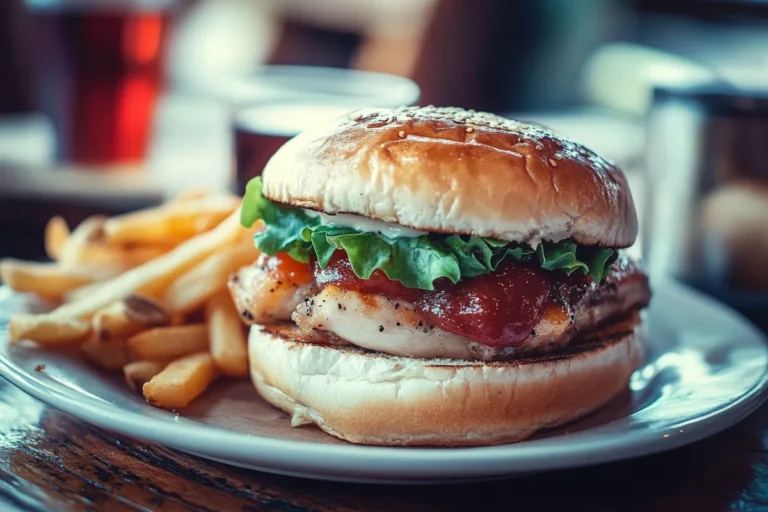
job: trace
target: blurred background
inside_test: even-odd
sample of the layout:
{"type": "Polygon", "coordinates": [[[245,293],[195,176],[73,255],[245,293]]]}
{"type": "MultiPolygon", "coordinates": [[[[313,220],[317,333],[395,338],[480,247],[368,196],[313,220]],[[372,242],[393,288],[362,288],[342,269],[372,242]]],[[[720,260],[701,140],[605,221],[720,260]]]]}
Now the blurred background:
{"type": "Polygon", "coordinates": [[[545,124],[616,161],[628,174],[641,218],[642,236],[632,251],[644,257],[653,279],[678,278],[730,303],[761,323],[768,314],[768,157],[768,0],[543,0],[528,2],[489,0],[1,0],[0,13],[0,256],[44,259],[42,230],[51,214],[63,215],[71,226],[92,213],[114,213],[159,202],[191,187],[239,191],[282,143],[301,130],[345,112],[367,106],[448,105],[479,109],[545,124]]]}

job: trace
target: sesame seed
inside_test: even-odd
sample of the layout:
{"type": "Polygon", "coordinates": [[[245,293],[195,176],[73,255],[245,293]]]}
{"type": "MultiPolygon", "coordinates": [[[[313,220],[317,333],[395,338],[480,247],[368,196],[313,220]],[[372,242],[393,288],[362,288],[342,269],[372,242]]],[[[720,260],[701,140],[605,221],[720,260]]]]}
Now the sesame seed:
{"type": "Polygon", "coordinates": [[[555,161],[555,160],[550,158],[549,161],[550,164],[554,167],[558,166],[557,165],[555,161]]]}
{"type": "Polygon", "coordinates": [[[536,150],[541,151],[544,149],[543,146],[539,145],[536,145],[536,150]]]}
{"type": "Polygon", "coordinates": [[[405,138],[405,132],[401,130],[398,135],[399,135],[400,138],[405,138]]]}
{"type": "Polygon", "coordinates": [[[467,134],[468,133],[472,133],[474,130],[475,129],[471,126],[466,129],[467,134]]]}

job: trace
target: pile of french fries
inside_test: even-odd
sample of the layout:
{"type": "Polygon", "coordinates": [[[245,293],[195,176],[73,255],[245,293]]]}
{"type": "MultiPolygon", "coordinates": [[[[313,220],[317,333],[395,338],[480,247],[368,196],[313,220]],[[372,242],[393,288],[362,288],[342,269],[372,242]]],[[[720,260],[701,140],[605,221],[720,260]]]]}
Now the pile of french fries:
{"type": "Polygon", "coordinates": [[[220,376],[243,378],[248,376],[246,333],[226,288],[228,276],[256,259],[258,252],[253,243],[253,232],[239,225],[239,198],[227,195],[209,195],[195,191],[157,207],[110,218],[93,216],[84,221],[71,232],[63,218],[50,219],[45,231],[45,248],[53,263],[39,263],[8,259],[0,260],[0,279],[15,291],[31,293],[59,303],[51,312],[43,314],[17,314],[10,319],[9,337],[12,342],[30,340],[45,348],[80,346],[83,355],[107,371],[122,371],[128,385],[155,406],[175,410],[184,407],[201,394],[220,376]]]}

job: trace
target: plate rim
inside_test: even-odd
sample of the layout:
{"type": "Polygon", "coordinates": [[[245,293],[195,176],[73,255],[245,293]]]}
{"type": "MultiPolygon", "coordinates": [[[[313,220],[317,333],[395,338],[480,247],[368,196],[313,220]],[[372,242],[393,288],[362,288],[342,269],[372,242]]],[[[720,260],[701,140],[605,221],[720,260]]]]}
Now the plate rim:
{"type": "MultiPolygon", "coordinates": [[[[171,420],[159,421],[122,408],[105,400],[60,390],[16,364],[5,351],[8,336],[4,336],[0,359],[0,374],[12,384],[44,403],[93,425],[115,432],[202,456],[206,455],[244,467],[257,467],[261,470],[324,479],[384,483],[405,478],[433,482],[437,480],[490,477],[524,472],[569,468],[610,462],[664,451],[697,441],[730,427],[756,410],[768,396],[768,365],[750,388],[723,407],[685,420],[683,432],[662,430],[652,433],[646,429],[629,436],[607,436],[591,442],[568,445],[540,445],[526,442],[492,446],[443,448],[321,444],[309,441],[281,439],[240,432],[197,422],[184,423],[185,435],[178,436],[178,427],[171,420]]],[[[768,342],[762,333],[735,311],[678,283],[666,282],[661,286],[675,293],[682,293],[701,303],[716,307],[748,329],[768,353],[768,342]]]]}

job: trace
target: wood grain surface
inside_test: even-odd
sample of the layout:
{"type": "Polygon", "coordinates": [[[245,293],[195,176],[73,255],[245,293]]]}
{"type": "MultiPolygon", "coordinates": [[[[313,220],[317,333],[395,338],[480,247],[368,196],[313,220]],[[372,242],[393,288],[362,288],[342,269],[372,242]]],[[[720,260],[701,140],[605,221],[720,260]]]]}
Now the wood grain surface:
{"type": "Polygon", "coordinates": [[[549,473],[481,483],[441,486],[386,486],[333,483],[273,475],[230,467],[98,429],[50,408],[0,379],[0,500],[1,510],[78,511],[100,510],[112,511],[145,510],[182,511],[302,511],[541,510],[756,510],[768,510],[768,405],[740,424],[709,439],[668,453],[590,468],[549,473]]]}

